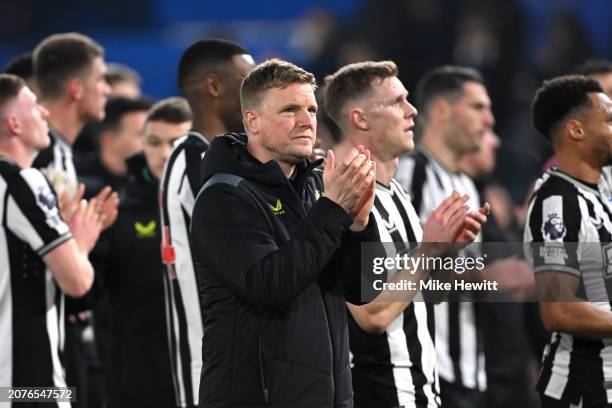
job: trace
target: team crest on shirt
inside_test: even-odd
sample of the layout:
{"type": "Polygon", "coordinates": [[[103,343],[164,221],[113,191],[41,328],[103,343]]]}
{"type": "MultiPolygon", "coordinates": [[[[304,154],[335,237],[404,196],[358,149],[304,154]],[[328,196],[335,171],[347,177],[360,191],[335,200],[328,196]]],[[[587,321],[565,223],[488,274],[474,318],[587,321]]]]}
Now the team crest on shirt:
{"type": "Polygon", "coordinates": [[[38,205],[46,216],[46,222],[50,227],[55,228],[60,222],[59,211],[57,207],[57,201],[55,196],[49,188],[45,186],[38,186],[36,193],[36,200],[38,205]]]}
{"type": "Polygon", "coordinates": [[[563,219],[556,213],[554,212],[547,215],[547,219],[544,223],[542,227],[542,233],[548,240],[552,241],[556,241],[561,240],[565,237],[566,233],[566,228],[564,224],[563,219]]]}

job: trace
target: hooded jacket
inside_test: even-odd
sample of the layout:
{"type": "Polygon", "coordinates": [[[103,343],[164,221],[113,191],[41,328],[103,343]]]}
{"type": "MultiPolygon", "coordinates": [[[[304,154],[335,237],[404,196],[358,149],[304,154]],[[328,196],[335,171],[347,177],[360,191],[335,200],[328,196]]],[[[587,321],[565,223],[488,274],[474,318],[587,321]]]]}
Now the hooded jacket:
{"type": "Polygon", "coordinates": [[[359,304],[359,241],[377,241],[378,235],[372,217],[368,229],[356,235],[347,229],[353,221],[341,207],[322,195],[322,171],[315,169],[318,164],[305,161],[297,165],[292,177],[288,180],[274,160],[263,164],[247,153],[245,134],[228,134],[214,139],[202,163],[203,188],[196,199],[191,226],[192,245],[204,320],[203,365],[200,387],[200,407],[352,407],[352,397],[345,299],[359,304]],[[220,182],[207,188],[205,183],[214,175],[224,173],[244,179],[236,186],[220,182]]]}

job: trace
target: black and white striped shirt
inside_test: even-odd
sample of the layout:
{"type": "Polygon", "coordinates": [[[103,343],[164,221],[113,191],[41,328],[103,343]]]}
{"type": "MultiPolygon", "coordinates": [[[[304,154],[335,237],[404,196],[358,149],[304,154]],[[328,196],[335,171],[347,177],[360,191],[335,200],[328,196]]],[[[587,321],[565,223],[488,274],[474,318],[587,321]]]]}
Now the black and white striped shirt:
{"type": "Polygon", "coordinates": [[[202,156],[210,144],[199,132],[191,131],[177,141],[166,164],[160,184],[162,241],[162,260],[166,266],[166,270],[164,286],[166,299],[167,322],[173,378],[177,399],[177,406],[184,407],[197,406],[198,401],[200,373],[202,364],[202,349],[203,326],[198,290],[189,239],[189,230],[195,198],[200,188],[200,167],[202,156]]]}
{"type": "MultiPolygon", "coordinates": [[[[406,408],[438,408],[440,403],[437,368],[434,344],[434,331],[433,306],[416,298],[391,324],[383,334],[370,334],[361,329],[353,318],[349,315],[349,329],[353,368],[354,399],[356,407],[373,406],[387,408],[402,406],[406,408]]],[[[406,243],[416,243],[422,241],[422,231],[419,219],[408,197],[398,182],[392,179],[388,188],[377,182],[375,204],[372,210],[379,232],[381,242],[394,242],[395,246],[385,245],[386,257],[394,257],[399,245],[406,243]]],[[[391,272],[386,278],[390,280],[395,272],[391,272]]]]}
{"type": "Polygon", "coordinates": [[[73,157],[72,145],[55,129],[50,126],[49,129],[50,145],[38,153],[31,167],[39,169],[50,182],[56,194],[60,195],[64,192],[68,192],[71,195],[75,194],[78,186],[78,180],[73,157]]]}
{"type": "MultiPolygon", "coordinates": [[[[612,213],[597,185],[587,184],[553,169],[538,187],[529,205],[524,241],[528,243],[537,242],[549,243],[565,242],[562,248],[555,244],[555,251],[549,252],[540,250],[532,244],[528,256],[533,265],[535,273],[553,271],[575,275],[580,282],[578,295],[597,307],[611,312],[612,278],[609,254],[612,250],[612,213]]],[[[598,340],[583,338],[556,331],[545,349],[540,376],[537,387],[539,391],[550,398],[573,403],[579,400],[585,384],[590,391],[607,397],[607,402],[612,404],[612,339],[598,340]]],[[[542,249],[547,247],[544,243],[542,249]]]]}
{"type": "MultiPolygon", "coordinates": [[[[477,322],[476,304],[469,302],[460,302],[454,301],[435,304],[436,348],[439,377],[448,382],[457,384],[463,387],[483,391],[486,387],[485,359],[482,338],[477,322]]],[[[410,195],[414,207],[423,224],[435,208],[455,190],[462,194],[468,194],[470,198],[467,204],[474,210],[480,209],[480,198],[473,181],[463,173],[449,171],[432,153],[421,145],[407,156],[402,157],[395,178],[410,195]]],[[[477,241],[481,239],[479,234],[477,241]]]]}
{"type": "MultiPolygon", "coordinates": [[[[9,159],[0,156],[0,375],[0,387],[19,386],[66,387],[64,373],[59,357],[61,314],[56,305],[59,293],[50,270],[46,266],[42,258],[54,249],[71,238],[70,230],[60,217],[56,198],[48,182],[38,170],[32,168],[22,169],[9,159]]],[[[61,407],[71,407],[67,403],[57,403],[61,407]]]]}

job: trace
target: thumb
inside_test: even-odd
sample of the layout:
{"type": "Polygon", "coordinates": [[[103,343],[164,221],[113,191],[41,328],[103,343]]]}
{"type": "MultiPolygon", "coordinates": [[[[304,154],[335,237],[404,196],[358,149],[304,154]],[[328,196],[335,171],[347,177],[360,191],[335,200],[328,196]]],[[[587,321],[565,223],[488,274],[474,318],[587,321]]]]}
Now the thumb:
{"type": "Polygon", "coordinates": [[[490,206],[489,202],[485,202],[483,206],[480,208],[479,212],[487,216],[489,215],[491,210],[491,204],[490,206]]]}

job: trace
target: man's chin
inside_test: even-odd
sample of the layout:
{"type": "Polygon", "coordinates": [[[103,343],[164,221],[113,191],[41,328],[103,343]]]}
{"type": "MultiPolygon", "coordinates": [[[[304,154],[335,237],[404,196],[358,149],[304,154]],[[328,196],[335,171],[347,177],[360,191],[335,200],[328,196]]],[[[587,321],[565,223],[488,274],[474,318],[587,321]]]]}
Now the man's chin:
{"type": "Polygon", "coordinates": [[[289,156],[288,160],[293,164],[297,164],[302,162],[306,159],[311,158],[312,154],[312,149],[310,149],[310,153],[306,154],[305,152],[294,152],[289,156]]]}

